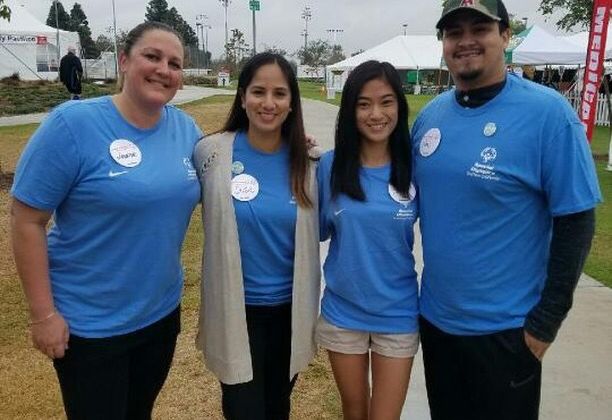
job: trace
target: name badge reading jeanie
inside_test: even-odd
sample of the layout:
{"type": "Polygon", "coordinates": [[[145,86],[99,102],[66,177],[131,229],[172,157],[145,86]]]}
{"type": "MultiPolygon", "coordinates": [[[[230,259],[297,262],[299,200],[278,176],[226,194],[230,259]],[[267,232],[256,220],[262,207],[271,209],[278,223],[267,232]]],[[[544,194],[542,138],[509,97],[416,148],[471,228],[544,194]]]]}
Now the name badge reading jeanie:
{"type": "Polygon", "coordinates": [[[128,140],[124,139],[117,139],[112,142],[109,147],[109,151],[112,158],[121,166],[130,168],[138,166],[142,160],[142,154],[139,148],[135,144],[128,140]]]}

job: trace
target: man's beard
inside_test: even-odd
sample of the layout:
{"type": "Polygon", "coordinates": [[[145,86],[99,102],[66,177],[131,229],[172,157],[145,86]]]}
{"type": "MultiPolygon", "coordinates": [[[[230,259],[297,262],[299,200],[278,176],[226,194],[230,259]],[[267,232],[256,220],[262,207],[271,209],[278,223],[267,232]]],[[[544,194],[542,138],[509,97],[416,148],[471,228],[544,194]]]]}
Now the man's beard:
{"type": "Polygon", "coordinates": [[[457,73],[456,76],[457,78],[462,80],[463,81],[472,81],[476,79],[482,75],[482,70],[478,69],[471,69],[463,71],[457,73]]]}

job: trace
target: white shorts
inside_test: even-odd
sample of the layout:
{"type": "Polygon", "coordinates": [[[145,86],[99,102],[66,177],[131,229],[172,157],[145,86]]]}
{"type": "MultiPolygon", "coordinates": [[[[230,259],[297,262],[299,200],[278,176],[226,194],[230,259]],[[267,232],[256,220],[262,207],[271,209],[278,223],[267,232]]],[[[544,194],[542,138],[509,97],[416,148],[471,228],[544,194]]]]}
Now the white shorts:
{"type": "Polygon", "coordinates": [[[397,358],[409,358],[414,357],[418,350],[419,344],[419,333],[398,334],[382,333],[376,333],[364,331],[349,330],[332,325],[320,315],[316,328],[316,341],[321,347],[334,352],[346,354],[365,354],[369,350],[383,356],[397,358]]]}

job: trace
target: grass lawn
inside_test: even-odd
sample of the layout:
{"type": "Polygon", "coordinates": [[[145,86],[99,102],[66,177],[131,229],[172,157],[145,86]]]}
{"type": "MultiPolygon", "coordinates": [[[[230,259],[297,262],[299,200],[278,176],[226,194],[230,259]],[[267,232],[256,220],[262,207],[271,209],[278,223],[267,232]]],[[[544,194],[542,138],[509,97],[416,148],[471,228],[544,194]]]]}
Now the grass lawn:
{"type": "MultiPolygon", "coordinates": [[[[60,419],[64,417],[59,389],[51,363],[31,346],[27,326],[27,310],[10,252],[8,211],[10,180],[10,175],[0,180],[0,297],[0,402],[0,419],[60,419]]],[[[182,332],[180,336],[172,369],[156,405],[154,417],[160,419],[221,419],[219,384],[215,377],[204,368],[200,355],[194,345],[199,304],[199,284],[202,244],[201,214],[198,208],[192,218],[183,249],[182,258],[185,271],[185,288],[182,303],[182,332]]],[[[339,398],[326,357],[322,352],[300,377],[293,395],[292,417],[302,419],[336,419],[340,417],[340,407],[339,398]]],[[[218,130],[225,118],[233,96],[219,96],[191,103],[182,107],[191,114],[206,132],[218,130]]],[[[35,129],[36,125],[11,127],[0,127],[0,163],[4,171],[12,173],[19,155],[28,138],[35,129]]]]}
{"type": "MultiPolygon", "coordinates": [[[[0,82],[0,116],[45,112],[70,98],[70,96],[63,84],[58,82],[40,81],[27,82],[25,81],[13,81],[9,80],[0,82]]],[[[114,85],[98,85],[90,83],[84,83],[82,96],[86,98],[100,96],[112,93],[116,90],[114,85]]]]}

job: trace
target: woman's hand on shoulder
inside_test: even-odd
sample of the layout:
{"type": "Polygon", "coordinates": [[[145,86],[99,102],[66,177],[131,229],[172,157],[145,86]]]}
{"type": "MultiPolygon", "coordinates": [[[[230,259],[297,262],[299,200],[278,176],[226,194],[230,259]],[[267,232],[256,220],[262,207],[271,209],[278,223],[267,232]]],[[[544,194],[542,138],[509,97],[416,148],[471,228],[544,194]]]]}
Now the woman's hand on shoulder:
{"type": "Polygon", "coordinates": [[[53,359],[63,358],[65,354],[65,350],[68,349],[69,331],[68,325],[63,317],[59,312],[55,312],[54,315],[41,322],[37,322],[31,325],[31,335],[33,344],[35,348],[50,358],[53,359]]]}

